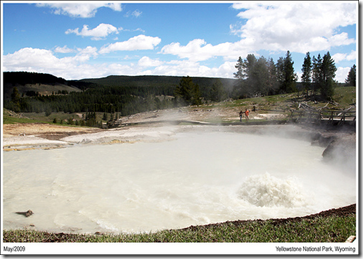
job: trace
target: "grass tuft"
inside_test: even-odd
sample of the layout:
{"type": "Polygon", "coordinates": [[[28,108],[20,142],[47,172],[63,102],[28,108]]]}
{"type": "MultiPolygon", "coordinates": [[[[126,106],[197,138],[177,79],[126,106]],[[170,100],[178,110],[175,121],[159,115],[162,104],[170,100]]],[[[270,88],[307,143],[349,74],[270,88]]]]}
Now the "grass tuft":
{"type": "Polygon", "coordinates": [[[196,242],[239,242],[243,243],[248,242],[258,243],[263,242],[312,242],[316,243],[323,242],[345,242],[348,237],[352,235],[356,235],[356,218],[355,214],[350,214],[343,216],[321,216],[302,218],[298,220],[287,220],[281,221],[272,219],[264,221],[260,220],[227,222],[202,226],[192,226],[187,228],[174,230],[164,230],[154,233],[126,234],[97,234],[93,235],[87,234],[76,234],[52,233],[29,230],[3,230],[3,243],[9,242],[13,243],[24,242],[75,242],[116,243],[120,242],[127,243],[183,242],[193,243],[196,242]]]}

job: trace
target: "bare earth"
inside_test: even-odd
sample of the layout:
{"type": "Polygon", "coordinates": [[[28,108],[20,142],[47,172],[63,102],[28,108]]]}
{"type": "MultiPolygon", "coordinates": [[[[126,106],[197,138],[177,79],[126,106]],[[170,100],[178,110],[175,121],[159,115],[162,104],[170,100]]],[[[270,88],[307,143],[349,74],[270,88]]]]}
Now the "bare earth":
{"type": "MultiPolygon", "coordinates": [[[[217,108],[209,109],[187,108],[182,108],[178,109],[173,109],[139,113],[134,115],[121,117],[123,127],[115,129],[104,130],[96,128],[76,127],[36,123],[29,123],[7,124],[3,125],[3,151],[21,150],[39,148],[56,148],[71,144],[78,143],[86,144],[87,143],[116,143],[158,138],[172,135],[177,129],[169,124],[172,121],[186,121],[202,123],[202,121],[217,119],[217,121],[234,120],[239,120],[238,111],[236,108],[225,108],[221,109],[217,108]],[[140,127],[130,127],[135,123],[153,123],[140,127]]],[[[274,118],[282,115],[268,114],[258,114],[251,111],[250,118],[265,118],[267,117],[274,118]]],[[[182,126],[177,127],[182,129],[182,126]]]]}
{"type": "MultiPolygon", "coordinates": [[[[95,128],[79,127],[57,125],[36,123],[10,124],[3,125],[3,150],[7,151],[40,148],[46,149],[63,147],[68,145],[77,144],[91,144],[133,142],[143,140],[157,140],[164,139],[171,136],[177,132],[186,128],[197,128],[202,126],[204,122],[209,121],[215,123],[230,121],[239,121],[239,112],[238,107],[214,107],[204,109],[196,107],[185,107],[181,108],[147,112],[121,117],[122,127],[107,130],[95,128]],[[196,126],[187,125],[172,125],[172,121],[184,121],[201,124],[196,126]],[[136,123],[140,124],[137,126],[132,126],[136,123]]],[[[283,125],[277,126],[264,126],[260,127],[249,125],[239,125],[234,127],[234,130],[254,132],[269,128],[273,128],[278,131],[290,127],[290,131],[292,126],[283,125]]],[[[262,113],[250,111],[250,119],[264,119],[273,120],[277,118],[283,118],[284,114],[272,113],[262,113]]],[[[354,144],[355,142],[355,134],[344,132],[334,132],[323,130],[319,130],[316,132],[324,134],[325,137],[333,136],[348,136],[354,144]]],[[[295,126],[294,131],[305,133],[313,130],[302,127],[295,126]]],[[[246,119],[243,115],[243,123],[246,119]]],[[[224,129],[229,128],[224,126],[224,129]]]]}

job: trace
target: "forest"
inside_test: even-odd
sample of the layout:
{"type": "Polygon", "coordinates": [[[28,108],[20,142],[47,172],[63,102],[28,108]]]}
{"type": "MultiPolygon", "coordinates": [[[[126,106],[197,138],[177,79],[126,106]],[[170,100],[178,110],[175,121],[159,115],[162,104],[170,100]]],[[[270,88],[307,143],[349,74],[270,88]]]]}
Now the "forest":
{"type": "MultiPolygon", "coordinates": [[[[47,74],[32,73],[24,72],[4,72],[4,84],[3,95],[5,108],[18,112],[45,112],[49,114],[62,111],[66,113],[83,112],[98,112],[113,113],[117,112],[123,115],[129,115],[150,110],[170,108],[178,106],[192,104],[187,100],[183,102],[176,92],[179,86],[184,80],[191,79],[187,77],[157,76],[110,76],[105,78],[93,79],[74,80],[70,81],[47,74]],[[83,91],[78,92],[54,91],[50,94],[46,95],[39,92],[28,91],[19,92],[18,87],[26,84],[48,84],[50,89],[58,84],[66,85],[76,87],[83,91]]],[[[215,78],[205,78],[199,77],[192,80],[191,87],[198,87],[200,95],[200,102],[219,101],[228,97],[234,85],[235,79],[215,78]]]]}
{"type": "MultiPolygon", "coordinates": [[[[310,91],[317,100],[330,100],[334,93],[334,88],[338,83],[334,80],[336,69],[334,61],[328,52],[323,56],[311,57],[308,51],[301,69],[302,73],[301,82],[297,82],[298,78],[293,66],[294,63],[288,50],[285,57],[278,58],[276,63],[270,58],[260,57],[250,54],[243,60],[240,56],[235,66],[234,79],[216,78],[165,76],[110,76],[102,78],[75,80],[68,80],[47,74],[24,72],[3,72],[3,91],[4,107],[15,112],[45,112],[47,116],[54,112],[61,112],[70,113],[79,112],[88,114],[86,119],[91,119],[94,112],[117,113],[123,116],[146,111],[178,107],[189,105],[199,105],[203,103],[217,102],[232,98],[237,99],[285,93],[298,92],[308,94],[310,91]],[[19,85],[38,85],[49,85],[49,90],[58,85],[63,85],[75,87],[79,91],[52,90],[50,94],[26,90],[19,91],[19,85]]],[[[355,86],[356,82],[355,64],[347,76],[346,85],[355,86]]]]}

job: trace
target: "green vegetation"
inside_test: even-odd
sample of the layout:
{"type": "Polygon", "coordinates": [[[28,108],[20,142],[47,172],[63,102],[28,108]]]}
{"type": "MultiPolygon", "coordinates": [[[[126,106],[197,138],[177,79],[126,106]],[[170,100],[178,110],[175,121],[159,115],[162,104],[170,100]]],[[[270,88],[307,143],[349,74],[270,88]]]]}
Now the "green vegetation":
{"type": "MultiPolygon", "coordinates": [[[[218,102],[203,104],[198,107],[199,110],[205,110],[218,108],[225,109],[248,109],[252,110],[254,105],[257,113],[269,113],[274,112],[282,114],[289,114],[291,109],[297,109],[297,105],[299,102],[303,102],[310,106],[318,109],[324,107],[325,109],[344,110],[356,104],[356,87],[336,87],[334,93],[333,102],[317,102],[312,98],[306,98],[305,93],[298,92],[287,94],[281,94],[241,99],[218,102]]],[[[3,120],[4,124],[11,123],[53,123],[56,118],[56,124],[67,125],[66,121],[70,118],[74,118],[74,125],[83,126],[82,121],[86,119],[87,112],[74,113],[56,112],[52,112],[48,114],[45,112],[34,112],[22,113],[23,118],[19,118],[14,112],[11,116],[7,109],[4,109],[3,116],[3,120]]],[[[96,124],[101,121],[105,122],[112,118],[118,118],[123,114],[119,113],[101,112],[96,112],[96,124]]],[[[218,123],[222,122],[222,119],[217,117],[214,119],[208,119],[207,122],[218,123]]],[[[230,121],[223,120],[225,122],[237,122],[238,120],[236,115],[236,120],[230,121]]],[[[251,119],[250,122],[256,121],[264,121],[251,119]]],[[[190,110],[196,109],[194,107],[190,106],[190,110]]]]}
{"type": "Polygon", "coordinates": [[[111,235],[111,234],[98,234],[93,235],[79,234],[50,233],[37,231],[25,230],[9,230],[3,231],[3,238],[4,242],[344,242],[350,235],[356,235],[356,219],[355,214],[351,214],[344,216],[335,216],[335,215],[324,217],[319,216],[311,218],[303,218],[300,220],[288,220],[284,221],[270,220],[238,221],[202,226],[192,226],[185,229],[169,230],[165,230],[154,233],[128,234],[111,235]]]}
{"type": "Polygon", "coordinates": [[[3,116],[3,124],[8,124],[25,123],[45,123],[44,121],[40,121],[27,118],[22,118],[6,116],[3,116]]]}
{"type": "MultiPolygon", "coordinates": [[[[223,101],[229,98],[245,103],[249,102],[248,98],[271,96],[278,93],[283,94],[298,93],[299,101],[314,101],[322,102],[334,100],[334,91],[337,84],[334,80],[336,68],[333,60],[328,52],[322,57],[318,56],[311,59],[308,52],[304,62],[302,83],[297,83],[297,77],[293,67],[293,62],[289,50],[285,58],[281,57],[275,64],[272,59],[256,58],[253,54],[249,54],[245,60],[239,58],[236,66],[237,71],[234,75],[236,79],[216,78],[157,76],[111,76],[97,79],[67,80],[47,74],[20,72],[4,72],[4,107],[15,112],[30,113],[41,113],[45,112],[46,116],[61,112],[72,114],[77,113],[85,114],[84,125],[95,126],[101,125],[101,121],[89,116],[89,114],[99,113],[112,115],[118,113],[122,116],[148,111],[173,108],[182,106],[207,104],[211,102],[223,101]],[[304,100],[299,95],[306,92],[304,100]],[[87,122],[87,118],[93,121],[87,122]]],[[[347,82],[354,84],[355,75],[354,66],[348,76],[347,82]]],[[[251,101],[260,106],[259,100],[251,101]]],[[[51,119],[60,123],[60,118],[51,119]]],[[[266,110],[271,103],[264,104],[266,110]]],[[[279,107],[284,111],[289,107],[279,107]]]]}
{"type": "Polygon", "coordinates": [[[356,86],[356,65],[354,64],[351,68],[345,81],[346,85],[351,86],[356,86]]]}
{"type": "Polygon", "coordinates": [[[188,76],[183,78],[182,78],[179,84],[176,88],[175,90],[175,94],[177,101],[177,105],[183,106],[188,105],[200,105],[201,103],[200,93],[199,86],[198,84],[194,84],[192,79],[188,76]]]}

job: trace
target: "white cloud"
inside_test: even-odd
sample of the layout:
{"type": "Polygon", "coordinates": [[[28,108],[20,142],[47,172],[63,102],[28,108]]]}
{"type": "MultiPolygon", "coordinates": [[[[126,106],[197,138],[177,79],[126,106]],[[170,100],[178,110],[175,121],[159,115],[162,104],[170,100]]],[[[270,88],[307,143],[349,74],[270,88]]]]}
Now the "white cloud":
{"type": "Polygon", "coordinates": [[[69,73],[80,72],[80,76],[84,73],[78,68],[87,66],[83,63],[87,61],[92,57],[97,57],[97,48],[88,46],[84,49],[77,49],[77,54],[71,57],[58,58],[54,55],[52,51],[44,49],[30,48],[24,48],[17,51],[12,54],[4,55],[3,58],[3,69],[6,71],[33,71],[43,73],[50,73],[55,75],[62,76],[66,75],[69,73]]]}
{"type": "Polygon", "coordinates": [[[54,52],[59,53],[71,53],[76,51],[73,49],[68,48],[66,45],[63,47],[56,47],[54,51],[54,52]]]}
{"type": "Polygon", "coordinates": [[[94,17],[96,13],[98,8],[105,7],[110,8],[115,11],[122,11],[121,3],[108,3],[100,2],[86,3],[82,2],[84,3],[37,3],[36,6],[41,7],[48,7],[54,9],[54,13],[57,14],[67,15],[73,17],[78,17],[85,18],[94,17]]]}
{"type": "Polygon", "coordinates": [[[67,69],[68,64],[62,63],[58,63],[59,59],[53,55],[52,51],[43,49],[24,48],[17,51],[12,54],[4,55],[3,58],[3,67],[5,71],[34,71],[34,69],[39,69],[49,68],[49,66],[53,68],[60,68],[67,69]]]}
{"type": "Polygon", "coordinates": [[[337,53],[332,56],[333,60],[334,58],[335,63],[339,63],[340,61],[347,60],[349,61],[356,60],[356,51],[351,51],[351,53],[350,54],[342,53],[337,53]]]}
{"type": "Polygon", "coordinates": [[[247,22],[241,26],[235,25],[230,26],[231,32],[238,35],[244,40],[249,39],[251,44],[246,44],[249,48],[257,51],[262,49],[276,51],[284,51],[289,50],[293,52],[305,53],[309,51],[329,50],[333,46],[348,45],[354,43],[355,39],[349,39],[346,33],[337,33],[337,28],[357,23],[357,4],[352,2],[318,2],[314,1],[308,2],[246,2],[233,3],[233,8],[242,10],[237,16],[243,19],[247,19],[247,22]]]}
{"type": "Polygon", "coordinates": [[[170,54],[179,56],[181,58],[187,58],[192,61],[202,61],[207,60],[211,58],[220,56],[227,60],[235,60],[237,56],[242,56],[246,55],[250,53],[248,48],[246,48],[242,41],[237,42],[233,43],[227,42],[219,44],[214,46],[206,43],[204,39],[194,39],[185,46],[181,46],[180,43],[172,43],[163,47],[159,53],[164,54],[170,54]]]}
{"type": "Polygon", "coordinates": [[[158,59],[153,60],[146,56],[142,57],[138,62],[138,65],[142,67],[154,67],[159,66],[164,63],[165,62],[163,62],[158,59]]]}
{"type": "Polygon", "coordinates": [[[346,32],[339,33],[338,28],[357,23],[357,7],[356,3],[326,2],[261,2],[245,1],[233,4],[233,8],[242,10],[237,16],[247,21],[244,23],[240,22],[230,26],[230,31],[235,34],[241,37],[241,40],[236,42],[227,42],[214,45],[209,44],[203,39],[195,39],[190,41],[187,45],[183,46],[178,42],[174,42],[163,47],[159,53],[176,55],[181,58],[186,58],[192,61],[201,61],[220,56],[227,60],[234,60],[239,56],[245,57],[248,54],[254,54],[261,50],[266,50],[272,52],[286,52],[286,51],[302,53],[326,50],[330,50],[330,47],[348,45],[355,43],[355,39],[349,38],[346,32]]]}
{"type": "Polygon", "coordinates": [[[158,66],[153,69],[146,70],[142,70],[136,74],[149,75],[155,75],[178,76],[184,76],[188,75],[190,76],[211,77],[215,77],[232,78],[235,71],[235,62],[226,62],[218,67],[214,67],[212,68],[202,65],[198,62],[194,62],[187,60],[173,60],[168,62],[164,62],[163,64],[158,66]]]}
{"type": "Polygon", "coordinates": [[[142,28],[132,29],[125,29],[121,27],[120,26],[119,31],[125,31],[129,32],[133,31],[132,32],[140,31],[144,33],[145,33],[145,30],[141,29],[142,28]]]}
{"type": "Polygon", "coordinates": [[[112,33],[116,33],[117,34],[119,33],[117,28],[109,24],[100,23],[96,28],[90,30],[88,29],[88,25],[84,25],[82,30],[79,33],[79,28],[73,29],[69,29],[65,32],[66,34],[75,33],[76,35],[83,36],[92,37],[93,40],[99,40],[106,37],[107,36],[112,33]]]}
{"type": "Polygon", "coordinates": [[[139,17],[142,13],[142,12],[138,10],[134,10],[136,11],[132,12],[132,15],[136,17],[139,17]]]}
{"type": "Polygon", "coordinates": [[[336,76],[335,75],[335,80],[339,82],[344,83],[346,78],[347,78],[349,72],[351,68],[349,67],[337,67],[336,76]]]}
{"type": "Polygon", "coordinates": [[[152,50],[157,45],[161,42],[161,39],[157,37],[154,37],[142,35],[138,35],[126,41],[113,43],[106,46],[104,46],[100,49],[99,53],[103,54],[108,53],[114,51],[123,51],[144,50],[152,50]]]}
{"type": "Polygon", "coordinates": [[[351,51],[351,53],[347,55],[346,59],[350,61],[352,60],[356,60],[357,58],[357,52],[355,51],[351,51]]]}
{"type": "Polygon", "coordinates": [[[123,16],[128,17],[133,16],[137,18],[142,14],[142,12],[138,10],[136,10],[132,12],[130,11],[129,11],[123,16]]]}
{"type": "Polygon", "coordinates": [[[210,68],[199,63],[186,60],[176,60],[165,62],[155,59],[151,59],[145,56],[140,59],[138,63],[129,63],[125,65],[118,63],[103,63],[89,64],[88,61],[92,58],[96,58],[98,56],[96,47],[87,46],[89,47],[82,49],[77,49],[77,53],[73,56],[61,58],[56,57],[52,51],[43,49],[24,48],[11,54],[3,56],[3,67],[4,71],[29,71],[43,73],[49,73],[70,80],[75,79],[104,77],[110,75],[159,75],[182,76],[188,75],[190,76],[223,77],[227,78],[233,76],[235,62],[226,62],[218,67],[210,68]]]}

